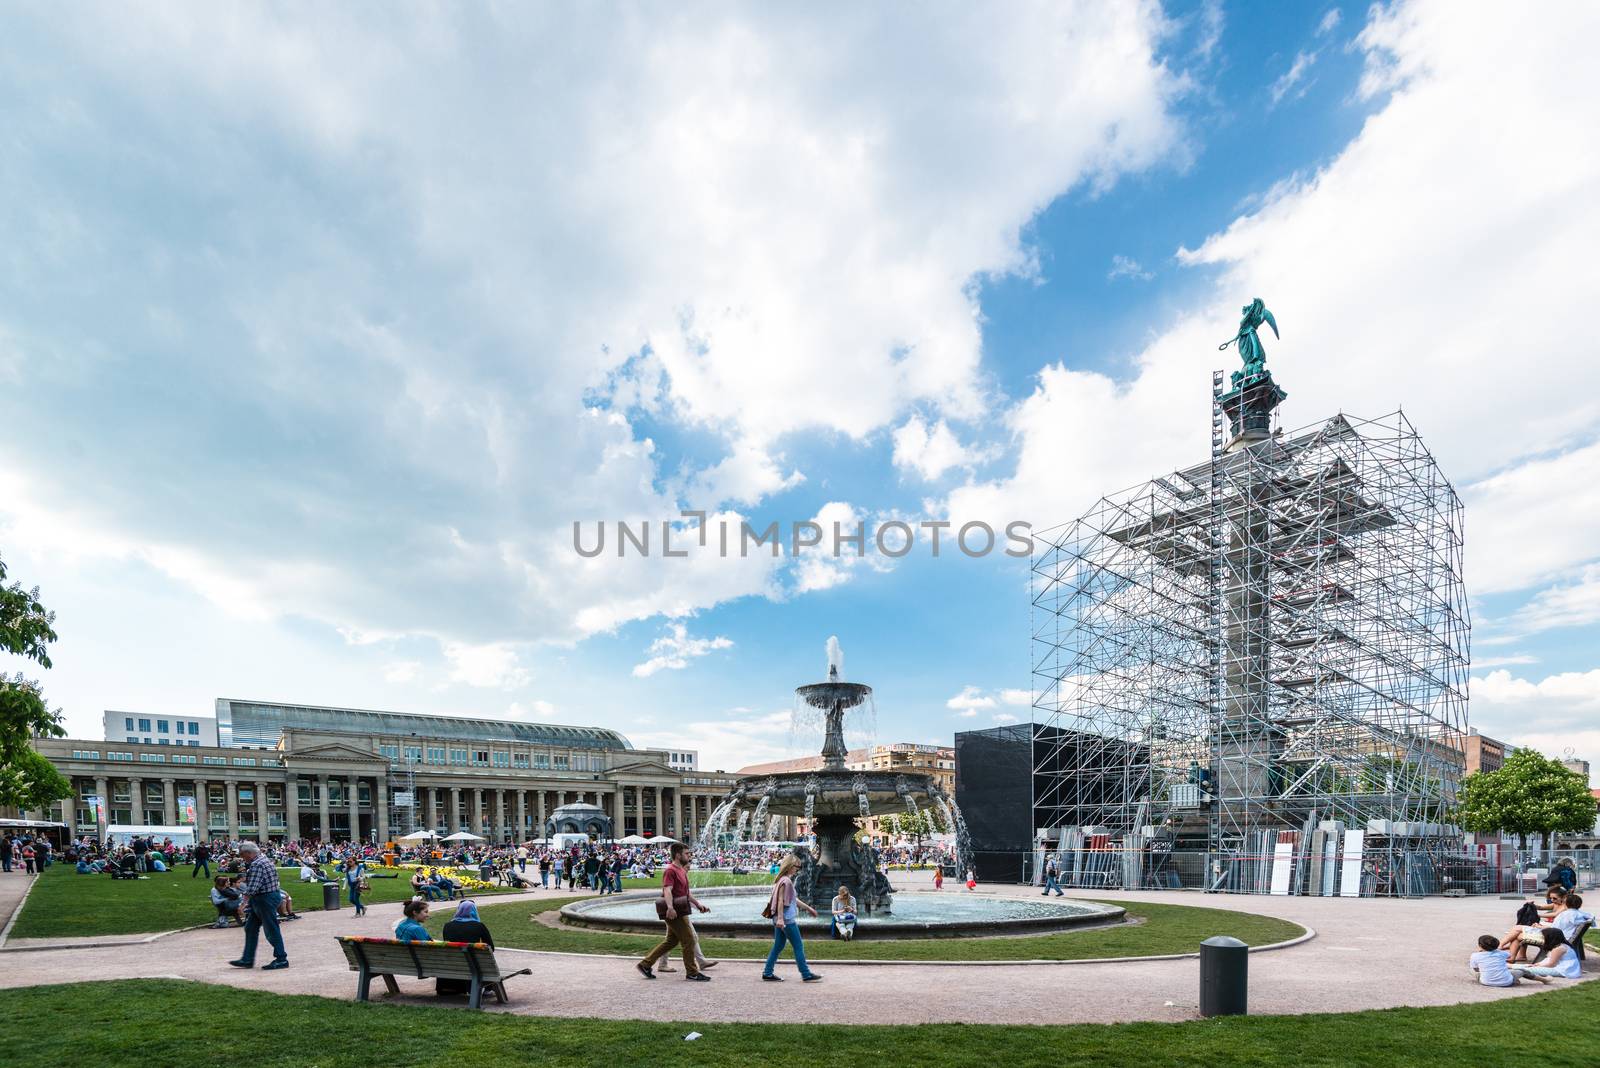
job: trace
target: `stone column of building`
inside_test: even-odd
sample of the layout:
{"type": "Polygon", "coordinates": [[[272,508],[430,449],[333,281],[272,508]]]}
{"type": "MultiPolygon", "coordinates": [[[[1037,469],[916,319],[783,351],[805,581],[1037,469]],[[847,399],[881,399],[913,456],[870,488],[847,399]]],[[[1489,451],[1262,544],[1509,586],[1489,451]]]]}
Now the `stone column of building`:
{"type": "Polygon", "coordinates": [[[380,844],[388,842],[390,838],[389,802],[388,779],[386,775],[380,774],[375,778],[373,800],[377,838],[380,844]]]}
{"type": "Polygon", "coordinates": [[[610,813],[612,821],[613,833],[616,838],[626,837],[625,824],[623,816],[623,785],[618,782],[610,796],[610,813]]]}
{"type": "Polygon", "coordinates": [[[141,824],[145,823],[143,808],[143,783],[141,779],[130,777],[127,780],[129,788],[130,817],[129,822],[133,824],[141,824]]]}
{"type": "Polygon", "coordinates": [[[655,822],[655,833],[659,835],[665,833],[664,828],[665,823],[663,801],[663,792],[661,786],[657,785],[651,787],[654,804],[655,822]]]}
{"type": "Polygon", "coordinates": [[[446,835],[452,834],[461,829],[461,790],[457,787],[450,787],[449,792],[449,800],[448,813],[449,819],[446,829],[446,835]]]}
{"type": "Polygon", "coordinates": [[[436,831],[439,819],[438,806],[438,797],[439,791],[437,787],[426,787],[425,791],[426,795],[426,829],[430,831],[436,831]]]}
{"type": "Polygon", "coordinates": [[[254,785],[255,790],[257,831],[262,842],[268,841],[270,837],[270,821],[268,813],[268,803],[267,786],[265,782],[257,781],[254,785]]]}
{"type": "Polygon", "coordinates": [[[469,788],[467,797],[468,805],[467,817],[469,822],[468,830],[473,834],[482,835],[482,801],[481,792],[476,788],[469,788]]]}
{"type": "Polygon", "coordinates": [[[210,791],[211,783],[203,779],[195,779],[195,841],[203,841],[211,836],[211,804],[210,791]]]}
{"type": "Polygon", "coordinates": [[[687,843],[691,838],[688,821],[688,809],[686,804],[687,800],[681,787],[673,787],[675,818],[673,836],[687,843]]]}
{"type": "Polygon", "coordinates": [[[319,838],[323,843],[328,844],[332,842],[332,830],[330,810],[330,776],[323,774],[317,777],[317,783],[319,790],[319,838]]]}
{"type": "Polygon", "coordinates": [[[515,810],[516,832],[514,836],[515,840],[519,842],[529,839],[527,819],[528,812],[526,791],[520,789],[515,792],[515,810]]]}
{"type": "Polygon", "coordinates": [[[495,834],[491,836],[497,841],[502,841],[508,836],[510,830],[507,819],[506,791],[497,787],[494,792],[495,802],[495,815],[496,823],[495,834]]]}
{"type": "Polygon", "coordinates": [[[227,822],[228,820],[227,837],[235,839],[240,838],[239,814],[236,782],[230,779],[225,781],[227,822]]]}
{"type": "Polygon", "coordinates": [[[175,826],[178,822],[176,799],[176,780],[171,777],[162,777],[164,801],[164,822],[170,826],[175,826]]]}
{"type": "Polygon", "coordinates": [[[360,808],[359,797],[359,778],[351,774],[348,778],[348,802],[350,823],[349,836],[349,841],[357,841],[361,840],[359,812],[360,808]]]}
{"type": "Polygon", "coordinates": [[[301,835],[299,816],[299,777],[291,773],[287,778],[284,787],[284,801],[286,832],[286,838],[291,841],[299,839],[301,835]]]}
{"type": "Polygon", "coordinates": [[[545,837],[546,809],[545,791],[541,788],[536,793],[536,817],[537,823],[535,837],[540,838],[545,837]]]}
{"type": "MultiPolygon", "coordinates": [[[[104,777],[96,777],[94,781],[96,794],[99,799],[102,811],[109,822],[109,817],[111,798],[109,792],[109,780],[104,777]]],[[[105,824],[98,824],[95,832],[97,839],[103,839],[105,835],[105,824]]]]}

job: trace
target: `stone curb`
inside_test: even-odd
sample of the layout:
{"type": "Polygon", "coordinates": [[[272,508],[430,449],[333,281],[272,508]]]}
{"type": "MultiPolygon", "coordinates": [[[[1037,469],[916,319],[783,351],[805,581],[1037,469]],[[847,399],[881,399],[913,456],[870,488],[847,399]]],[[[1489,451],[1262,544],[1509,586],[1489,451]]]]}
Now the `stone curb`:
{"type": "MultiPolygon", "coordinates": [[[[830,968],[838,965],[973,967],[1046,966],[1088,965],[1198,959],[1200,955],[1197,951],[1193,953],[1054,960],[894,960],[870,959],[836,959],[818,958],[810,962],[820,968],[830,968]]],[[[526,953],[542,956],[593,958],[636,961],[637,957],[630,955],[544,950],[532,950],[509,947],[497,948],[496,953],[526,953]]],[[[1250,948],[1250,954],[1291,948],[1316,938],[1317,931],[1307,926],[1302,935],[1286,941],[1250,948]]],[[[761,958],[719,958],[719,963],[764,965],[761,958]]],[[[793,961],[780,961],[784,965],[793,967],[793,961]]]]}

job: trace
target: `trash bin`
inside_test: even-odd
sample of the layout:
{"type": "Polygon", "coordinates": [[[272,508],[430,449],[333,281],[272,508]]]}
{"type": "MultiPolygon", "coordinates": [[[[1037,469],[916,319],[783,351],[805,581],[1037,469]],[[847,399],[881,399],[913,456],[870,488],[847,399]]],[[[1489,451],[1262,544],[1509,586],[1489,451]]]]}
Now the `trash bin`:
{"type": "Polygon", "coordinates": [[[1215,936],[1202,942],[1200,948],[1200,983],[1199,1006],[1202,1017],[1225,1015],[1243,1015],[1247,1013],[1248,963],[1248,945],[1229,936],[1215,936]]]}
{"type": "Polygon", "coordinates": [[[340,890],[338,882],[324,882],[322,886],[323,894],[323,911],[339,910],[340,906],[340,890]]]}

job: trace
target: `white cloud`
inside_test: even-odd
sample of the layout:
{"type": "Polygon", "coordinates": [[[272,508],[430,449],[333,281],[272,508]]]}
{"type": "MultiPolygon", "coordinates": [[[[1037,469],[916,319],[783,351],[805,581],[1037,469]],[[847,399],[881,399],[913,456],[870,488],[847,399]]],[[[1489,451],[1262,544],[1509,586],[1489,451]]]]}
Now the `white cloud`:
{"type": "Polygon", "coordinates": [[[450,679],[472,687],[513,689],[526,685],[531,676],[520,664],[517,650],[508,643],[471,644],[456,642],[446,642],[442,650],[451,667],[450,679]]]}
{"type": "Polygon", "coordinates": [[[1519,654],[1505,656],[1482,658],[1475,658],[1472,665],[1476,669],[1486,669],[1498,667],[1521,666],[1530,665],[1538,662],[1538,658],[1530,655],[1519,654]]]}
{"type": "Polygon", "coordinates": [[[627,736],[638,746],[668,749],[688,748],[699,752],[701,769],[731,771],[747,765],[786,759],[800,755],[793,744],[791,713],[787,711],[756,712],[748,709],[734,709],[722,718],[673,724],[669,730],[657,732],[630,731],[627,736]]]}
{"type": "Polygon", "coordinates": [[[1143,268],[1137,260],[1118,254],[1112,257],[1111,267],[1106,276],[1108,280],[1115,280],[1121,278],[1129,278],[1140,281],[1148,281],[1154,277],[1154,273],[1143,268]]]}
{"type": "Polygon", "coordinates": [[[1516,677],[1506,670],[1496,670],[1483,677],[1474,677],[1471,686],[1471,713],[1473,726],[1483,733],[1517,745],[1533,747],[1551,756],[1564,756],[1569,749],[1578,757],[1589,759],[1593,768],[1600,770],[1600,668],[1584,672],[1569,672],[1549,676],[1537,681],[1516,677]]]}
{"type": "Polygon", "coordinates": [[[930,428],[921,415],[913,415],[893,432],[893,462],[899,468],[917,473],[925,480],[933,481],[952,468],[968,464],[972,459],[943,419],[930,428]]]}
{"type": "Polygon", "coordinates": [[[1014,706],[1030,706],[1032,702],[1032,693],[1027,690],[1012,688],[1006,688],[999,692],[1000,699],[1006,704],[1014,706]]]}
{"type": "Polygon", "coordinates": [[[1301,84],[1307,73],[1316,62],[1319,55],[1317,51],[1307,52],[1302,51],[1297,53],[1290,67],[1269,87],[1272,104],[1276,105],[1296,86],[1301,87],[1295,98],[1302,96],[1309,87],[1309,83],[1301,84]]]}
{"type": "Polygon", "coordinates": [[[1560,627],[1586,626],[1600,621],[1600,564],[1590,564],[1582,569],[1575,577],[1574,581],[1544,589],[1512,616],[1509,625],[1524,635],[1560,627]]]}
{"type": "Polygon", "coordinates": [[[1003,725],[1016,723],[1020,721],[1018,716],[1008,713],[997,713],[992,716],[992,721],[997,724],[1003,725]]]}
{"type": "Polygon", "coordinates": [[[383,674],[384,680],[389,683],[400,684],[411,682],[417,677],[422,665],[416,660],[404,660],[390,663],[385,668],[383,674]]]}
{"type": "Polygon", "coordinates": [[[702,638],[689,636],[685,624],[675,623],[666,627],[666,633],[654,640],[648,650],[649,658],[633,667],[632,673],[635,677],[646,678],[662,670],[680,670],[686,668],[691,660],[705,656],[714,651],[731,648],[735,644],[727,637],[702,638]]]}
{"type": "MultiPolygon", "coordinates": [[[[1403,407],[1458,486],[1522,464],[1563,464],[1562,453],[1592,441],[1600,427],[1600,365],[1592,346],[1593,251],[1600,243],[1600,77],[1586,43],[1600,34],[1600,7],[1574,3],[1560,8],[1566,31],[1509,52],[1503,42],[1519,33],[1516,16],[1507,9],[1423,2],[1377,11],[1359,40],[1378,81],[1394,91],[1357,137],[1321,171],[1277,190],[1267,201],[1179,259],[1211,268],[1215,281],[1139,353],[1127,381],[1053,364],[1008,415],[1017,461],[1007,478],[969,484],[949,497],[952,519],[1031,519],[1038,529],[1073,518],[1098,496],[1206,457],[1210,367],[1224,364],[1216,344],[1235,333],[1238,307],[1259,294],[1275,312],[1284,340],[1267,339],[1269,367],[1291,396],[1282,411],[1284,427],[1303,425],[1341,411],[1375,415],[1403,407]]],[[[1507,535],[1487,557],[1481,549],[1494,529],[1512,531],[1520,520],[1499,501],[1468,500],[1469,590],[1514,588],[1592,559],[1593,482],[1574,481],[1540,505],[1550,527],[1528,534],[1530,567],[1507,535]]],[[[1565,462],[1588,471],[1582,448],[1565,462]]]]}
{"type": "MultiPolygon", "coordinates": [[[[7,135],[17,163],[0,178],[0,228],[23,271],[0,281],[0,367],[31,400],[14,414],[0,466],[44,487],[35,503],[49,517],[72,516],[252,619],[296,614],[350,629],[469,643],[571,641],[627,622],[775,592],[770,564],[576,561],[567,544],[573,518],[672,517],[681,503],[749,502],[795,483],[774,444],[791,432],[817,428],[863,439],[914,409],[959,420],[984,414],[976,278],[1034,269],[1022,228],[1054,197],[1163,162],[1182,141],[1168,105],[1186,82],[1154,57],[1167,25],[1156,6],[1084,3],[917,19],[883,8],[608,11],[319,9],[314,18],[252,6],[8,20],[8,56],[51,56],[49,64],[4,69],[17,94],[7,135]],[[642,431],[642,413],[721,444],[724,458],[700,472],[663,458],[642,431]],[[99,179],[118,170],[134,204],[99,179]],[[92,310],[58,296],[95,292],[92,310]]],[[[493,664],[457,673],[501,679],[493,664]]]]}
{"type": "Polygon", "coordinates": [[[979,709],[989,709],[995,707],[996,701],[994,697],[985,694],[976,686],[968,685],[946,702],[946,706],[963,717],[970,718],[976,715],[979,709]]]}
{"type": "Polygon", "coordinates": [[[1316,30],[1316,35],[1320,37],[1329,33],[1339,26],[1342,20],[1342,14],[1338,8],[1330,8],[1320,20],[1316,30]]]}
{"type": "Polygon", "coordinates": [[[1521,589],[1567,575],[1574,566],[1600,556],[1600,441],[1551,457],[1539,457],[1465,486],[1462,493],[1471,529],[1467,544],[1469,577],[1475,594],[1521,589]]]}

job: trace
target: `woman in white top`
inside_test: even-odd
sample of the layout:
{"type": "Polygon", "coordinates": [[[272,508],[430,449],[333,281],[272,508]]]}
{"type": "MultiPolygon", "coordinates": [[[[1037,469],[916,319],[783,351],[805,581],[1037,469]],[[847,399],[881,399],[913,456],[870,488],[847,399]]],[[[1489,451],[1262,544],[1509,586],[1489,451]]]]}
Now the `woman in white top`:
{"type": "Polygon", "coordinates": [[[1558,928],[1545,928],[1543,934],[1546,953],[1539,966],[1517,965],[1511,969],[1518,977],[1530,978],[1540,982],[1547,982],[1549,978],[1577,979],[1581,977],[1581,963],[1558,928]]]}
{"type": "Polygon", "coordinates": [[[857,921],[856,908],[847,886],[841,884],[831,906],[834,936],[847,941],[852,940],[857,921]]]}

